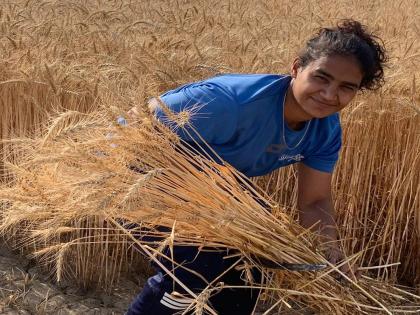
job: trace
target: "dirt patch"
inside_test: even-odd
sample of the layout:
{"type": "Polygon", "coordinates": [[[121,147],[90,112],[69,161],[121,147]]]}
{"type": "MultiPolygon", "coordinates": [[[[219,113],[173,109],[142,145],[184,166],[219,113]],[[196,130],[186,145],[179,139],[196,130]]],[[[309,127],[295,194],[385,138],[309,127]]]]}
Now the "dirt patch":
{"type": "Polygon", "coordinates": [[[145,280],[145,276],[141,274],[130,276],[130,279],[125,278],[109,293],[97,290],[84,290],[64,282],[56,285],[49,276],[45,274],[29,260],[15,254],[5,246],[0,245],[0,313],[9,315],[28,314],[56,314],[61,315],[92,314],[105,314],[103,315],[123,314],[133,298],[140,290],[145,280]]]}
{"type": "MultiPolygon", "coordinates": [[[[122,278],[118,285],[109,293],[99,290],[84,290],[67,282],[56,284],[51,276],[46,274],[30,260],[18,255],[2,244],[0,244],[0,314],[9,315],[86,315],[111,315],[124,314],[135,295],[139,293],[147,277],[146,273],[131,274],[122,278]]],[[[259,305],[255,315],[260,315],[267,306],[259,305]]],[[[293,311],[286,314],[298,314],[293,311]]]]}

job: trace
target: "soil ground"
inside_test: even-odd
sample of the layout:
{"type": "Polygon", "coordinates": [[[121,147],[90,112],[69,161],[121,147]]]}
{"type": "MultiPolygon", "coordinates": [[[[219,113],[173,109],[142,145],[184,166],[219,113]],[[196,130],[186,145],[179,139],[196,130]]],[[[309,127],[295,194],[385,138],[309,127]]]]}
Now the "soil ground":
{"type": "Polygon", "coordinates": [[[134,296],[138,293],[144,282],[144,276],[132,277],[125,279],[109,294],[97,291],[90,291],[81,289],[65,283],[59,285],[52,283],[54,282],[29,260],[17,255],[10,251],[7,247],[0,245],[0,314],[15,315],[21,314],[24,315],[40,314],[77,315],[82,314],[91,315],[102,314],[106,315],[123,314],[134,296]]]}
{"type": "MultiPolygon", "coordinates": [[[[144,283],[146,276],[141,274],[137,275],[130,275],[129,280],[126,276],[110,293],[84,290],[67,283],[63,283],[59,285],[55,284],[48,275],[44,274],[32,261],[14,253],[4,245],[0,244],[0,314],[11,315],[81,315],[111,315],[124,314],[133,297],[137,294],[144,283]]],[[[260,311],[254,315],[261,315],[260,311]]]]}

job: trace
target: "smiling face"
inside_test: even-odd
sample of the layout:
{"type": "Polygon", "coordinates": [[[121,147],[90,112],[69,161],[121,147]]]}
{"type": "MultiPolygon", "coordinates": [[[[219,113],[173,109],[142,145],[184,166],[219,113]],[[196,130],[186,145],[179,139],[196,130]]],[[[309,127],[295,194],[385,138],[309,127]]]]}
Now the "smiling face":
{"type": "MultiPolygon", "coordinates": [[[[363,78],[363,74],[357,60],[351,56],[332,55],[334,56],[324,56],[311,62],[304,67],[299,67],[299,60],[295,60],[292,66],[291,98],[294,105],[291,113],[294,121],[302,121],[314,118],[323,118],[341,110],[349,104],[356,94],[363,78]]],[[[288,112],[290,112],[290,106],[288,112]]]]}

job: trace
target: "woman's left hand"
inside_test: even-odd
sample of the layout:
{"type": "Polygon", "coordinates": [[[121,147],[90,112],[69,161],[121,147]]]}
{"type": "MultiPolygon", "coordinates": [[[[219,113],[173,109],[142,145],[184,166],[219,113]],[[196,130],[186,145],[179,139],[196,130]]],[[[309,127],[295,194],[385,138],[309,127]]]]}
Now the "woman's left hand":
{"type": "MultiPolygon", "coordinates": [[[[357,282],[361,275],[361,273],[358,269],[358,264],[355,262],[349,261],[346,256],[340,248],[338,243],[334,242],[326,248],[325,254],[329,262],[334,265],[342,265],[338,268],[342,273],[353,281],[357,282]]],[[[340,273],[338,279],[344,278],[340,273]]]]}

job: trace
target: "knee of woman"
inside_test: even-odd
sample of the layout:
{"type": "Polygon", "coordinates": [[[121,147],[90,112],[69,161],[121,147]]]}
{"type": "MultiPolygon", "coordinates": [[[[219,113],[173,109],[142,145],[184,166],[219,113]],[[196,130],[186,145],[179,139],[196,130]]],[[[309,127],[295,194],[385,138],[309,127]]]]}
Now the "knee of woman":
{"type": "Polygon", "coordinates": [[[184,311],[190,306],[193,301],[194,300],[172,292],[172,282],[169,278],[165,278],[162,273],[159,272],[154,276],[148,279],[142,291],[135,299],[125,315],[170,315],[184,311]]]}
{"type": "Polygon", "coordinates": [[[161,273],[159,273],[154,276],[148,279],[145,284],[141,292],[136,296],[134,300],[129,307],[125,315],[136,315],[157,314],[155,311],[156,307],[158,304],[164,293],[163,284],[163,278],[161,273]]]}

